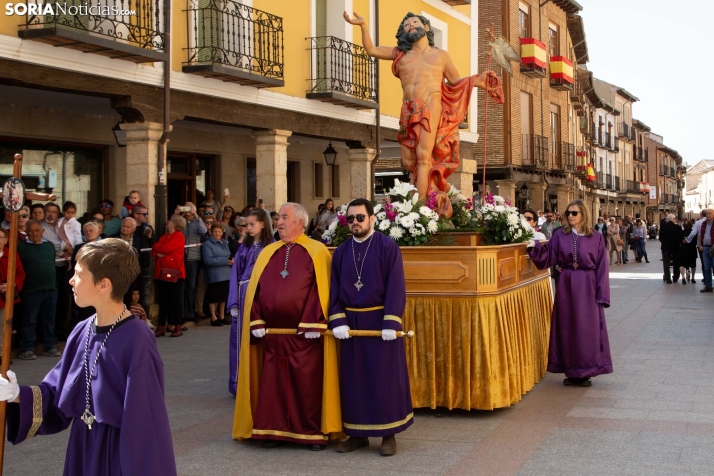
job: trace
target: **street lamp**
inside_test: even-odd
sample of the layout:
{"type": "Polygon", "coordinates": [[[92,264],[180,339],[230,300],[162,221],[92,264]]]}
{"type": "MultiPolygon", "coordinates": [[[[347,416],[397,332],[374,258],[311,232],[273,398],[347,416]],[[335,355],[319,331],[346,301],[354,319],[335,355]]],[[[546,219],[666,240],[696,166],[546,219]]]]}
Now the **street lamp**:
{"type": "Polygon", "coordinates": [[[127,143],[126,142],[127,133],[119,127],[124,123],[123,119],[117,123],[112,129],[118,147],[126,147],[127,143]]]}
{"type": "Polygon", "coordinates": [[[325,161],[328,166],[332,166],[334,165],[336,161],[337,151],[332,147],[331,142],[330,142],[328,146],[323,153],[324,157],[325,157],[325,161]]]}
{"type": "Polygon", "coordinates": [[[523,198],[528,198],[530,191],[527,185],[524,183],[522,187],[519,189],[520,195],[523,198]]]}

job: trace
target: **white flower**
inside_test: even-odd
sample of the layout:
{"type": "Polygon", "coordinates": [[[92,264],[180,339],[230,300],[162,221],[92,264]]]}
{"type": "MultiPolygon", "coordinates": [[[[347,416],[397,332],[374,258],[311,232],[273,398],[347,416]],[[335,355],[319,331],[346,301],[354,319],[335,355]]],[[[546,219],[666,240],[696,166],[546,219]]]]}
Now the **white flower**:
{"type": "Polygon", "coordinates": [[[378,226],[380,231],[386,231],[390,226],[390,221],[388,220],[382,220],[384,221],[380,221],[378,226]]]}
{"type": "Polygon", "coordinates": [[[389,231],[389,235],[392,239],[396,241],[403,237],[403,233],[402,229],[396,226],[392,226],[389,231]]]}
{"type": "Polygon", "coordinates": [[[498,213],[502,213],[506,211],[505,210],[504,206],[500,205],[496,205],[494,208],[494,211],[498,213]]]}
{"type": "Polygon", "coordinates": [[[413,227],[414,225],[414,220],[408,215],[401,217],[400,223],[403,227],[408,229],[413,227]]]}
{"type": "Polygon", "coordinates": [[[376,214],[376,218],[381,221],[382,220],[386,219],[386,212],[383,212],[383,211],[376,214]]]}
{"type": "Polygon", "coordinates": [[[419,213],[415,212],[411,212],[407,215],[411,220],[416,221],[418,221],[421,217],[419,213]]]}
{"type": "Polygon", "coordinates": [[[338,220],[334,220],[329,226],[329,231],[335,231],[338,225],[338,220]]]}
{"type": "Polygon", "coordinates": [[[393,188],[388,192],[388,195],[397,196],[401,196],[406,197],[409,192],[416,190],[416,187],[408,183],[401,182],[397,179],[395,179],[395,184],[393,188]]]}
{"type": "Polygon", "coordinates": [[[494,203],[497,205],[504,205],[505,203],[505,201],[503,197],[496,195],[492,198],[494,198],[494,203]]]}
{"type": "Polygon", "coordinates": [[[415,227],[413,227],[409,229],[409,233],[413,236],[417,236],[421,234],[421,231],[415,227]]]}
{"type": "Polygon", "coordinates": [[[425,217],[431,217],[434,212],[429,208],[425,206],[421,206],[419,210],[419,213],[425,217]]]}
{"type": "Polygon", "coordinates": [[[383,206],[382,204],[378,204],[374,206],[374,213],[376,214],[380,212],[382,210],[383,206]]]}
{"type": "Polygon", "coordinates": [[[412,197],[411,204],[412,202],[412,207],[418,203],[419,199],[419,194],[415,192],[412,197]]]}
{"type": "Polygon", "coordinates": [[[438,229],[437,222],[433,220],[430,220],[427,224],[427,230],[432,233],[436,232],[438,229]]]}
{"type": "Polygon", "coordinates": [[[518,216],[514,214],[509,214],[507,217],[507,223],[508,221],[509,225],[516,226],[519,222],[520,221],[518,216]]]}

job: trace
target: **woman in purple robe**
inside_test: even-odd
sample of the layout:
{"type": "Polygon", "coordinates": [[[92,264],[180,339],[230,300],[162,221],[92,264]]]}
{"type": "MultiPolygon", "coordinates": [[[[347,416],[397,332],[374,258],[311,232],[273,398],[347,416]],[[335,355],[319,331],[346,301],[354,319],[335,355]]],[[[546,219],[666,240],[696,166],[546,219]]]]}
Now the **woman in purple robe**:
{"type": "Polygon", "coordinates": [[[227,304],[232,320],[232,325],[229,348],[229,390],[235,397],[240,351],[240,338],[242,331],[242,317],[247,286],[255,263],[259,254],[266,245],[274,242],[269,216],[264,210],[257,208],[252,210],[245,220],[247,233],[235,256],[231,274],[227,304]]]}
{"type": "Polygon", "coordinates": [[[603,234],[593,233],[589,211],[581,200],[575,200],[568,205],[565,212],[566,220],[564,226],[556,231],[550,241],[543,245],[532,240],[528,243],[528,252],[535,265],[540,269],[556,266],[561,272],[556,288],[550,334],[550,342],[547,371],[554,373],[565,373],[564,385],[591,386],[590,377],[613,372],[604,308],[610,307],[610,298],[608,258],[603,234]]]}

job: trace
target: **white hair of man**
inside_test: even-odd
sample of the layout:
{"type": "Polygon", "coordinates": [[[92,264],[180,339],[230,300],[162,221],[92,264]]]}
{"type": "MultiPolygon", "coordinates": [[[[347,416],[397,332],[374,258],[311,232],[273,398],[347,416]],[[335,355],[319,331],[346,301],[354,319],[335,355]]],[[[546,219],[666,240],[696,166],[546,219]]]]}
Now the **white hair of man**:
{"type": "Polygon", "coordinates": [[[285,202],[280,208],[287,206],[292,208],[294,216],[296,222],[302,220],[303,226],[303,230],[305,230],[309,223],[309,216],[307,210],[303,206],[298,203],[292,202],[285,202]]]}
{"type": "Polygon", "coordinates": [[[87,229],[91,228],[95,228],[100,234],[103,228],[99,223],[91,221],[87,221],[83,226],[83,232],[85,232],[86,234],[87,229]]]}
{"type": "Polygon", "coordinates": [[[674,220],[675,216],[675,215],[670,213],[666,216],[666,220],[669,222],[672,222],[674,220]]]}

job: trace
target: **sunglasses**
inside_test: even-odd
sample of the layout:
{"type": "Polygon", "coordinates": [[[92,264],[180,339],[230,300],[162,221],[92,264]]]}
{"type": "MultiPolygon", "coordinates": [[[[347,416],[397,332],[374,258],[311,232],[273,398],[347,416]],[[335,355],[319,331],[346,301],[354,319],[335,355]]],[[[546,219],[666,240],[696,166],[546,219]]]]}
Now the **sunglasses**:
{"type": "Polygon", "coordinates": [[[141,215],[146,217],[147,215],[148,217],[148,213],[136,213],[136,215],[141,215]]]}
{"type": "Polygon", "coordinates": [[[20,218],[24,219],[29,217],[29,215],[25,214],[21,214],[23,215],[19,215],[19,219],[20,218]]]}
{"type": "Polygon", "coordinates": [[[357,214],[359,215],[351,215],[347,217],[348,224],[352,224],[355,220],[356,219],[358,223],[362,222],[366,219],[366,215],[362,214],[357,214]]]}
{"type": "Polygon", "coordinates": [[[247,225],[245,224],[241,224],[243,225],[237,225],[240,227],[247,227],[247,225]]]}
{"type": "Polygon", "coordinates": [[[233,210],[227,208],[222,211],[225,213],[233,213],[233,210]]]}
{"type": "Polygon", "coordinates": [[[565,214],[566,218],[567,216],[571,216],[575,217],[578,216],[580,212],[578,211],[566,211],[565,214]]]}
{"type": "Polygon", "coordinates": [[[209,213],[209,211],[205,211],[204,214],[205,215],[213,215],[214,212],[210,211],[209,213]]]}
{"type": "Polygon", "coordinates": [[[103,208],[109,208],[113,206],[109,204],[104,203],[106,204],[101,204],[100,207],[103,208]]]}
{"type": "Polygon", "coordinates": [[[525,219],[530,222],[530,221],[534,221],[534,217],[530,216],[524,216],[525,219]]]}

